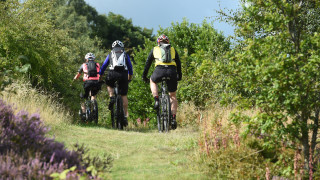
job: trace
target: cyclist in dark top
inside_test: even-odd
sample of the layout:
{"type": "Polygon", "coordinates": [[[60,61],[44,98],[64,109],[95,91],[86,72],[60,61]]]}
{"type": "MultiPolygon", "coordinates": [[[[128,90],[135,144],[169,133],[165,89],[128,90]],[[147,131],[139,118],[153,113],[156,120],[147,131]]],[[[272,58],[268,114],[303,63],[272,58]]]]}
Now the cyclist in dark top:
{"type": "MultiPolygon", "coordinates": [[[[99,91],[101,87],[99,83],[100,74],[99,76],[100,67],[99,63],[94,62],[95,58],[94,54],[92,53],[87,53],[85,56],[85,63],[82,64],[78,70],[78,72],[74,78],[73,80],[79,79],[78,78],[82,75],[80,74],[84,73],[83,78],[84,83],[83,85],[85,93],[82,97],[83,99],[87,99],[89,95],[90,90],[91,92],[91,100],[95,100],[96,96],[96,95],[99,91]],[[92,66],[91,67],[91,62],[94,65],[92,66]]],[[[85,107],[84,103],[81,103],[82,115],[83,116],[85,112],[85,107]]]]}
{"type": "Polygon", "coordinates": [[[176,95],[177,85],[177,81],[180,81],[182,77],[181,68],[181,62],[178,54],[176,50],[169,44],[169,38],[165,35],[160,35],[157,40],[158,45],[153,48],[149,54],[146,62],[142,78],[146,82],[150,82],[151,91],[155,101],[154,108],[157,109],[159,108],[159,100],[157,83],[161,81],[163,77],[170,77],[170,79],[167,83],[171,104],[172,120],[172,129],[175,129],[177,126],[176,118],[177,108],[178,101],[176,95]],[[151,76],[150,81],[147,77],[148,72],[151,65],[155,59],[155,70],[151,76]]]}
{"type": "Polygon", "coordinates": [[[124,45],[121,41],[117,40],[113,42],[111,51],[106,58],[100,70],[99,74],[102,76],[109,65],[108,71],[109,71],[107,76],[106,77],[106,82],[109,95],[110,99],[109,108],[110,110],[115,102],[114,91],[115,81],[118,80],[119,84],[119,92],[122,97],[123,102],[123,106],[125,114],[125,127],[127,124],[127,119],[129,115],[128,110],[128,101],[127,97],[128,89],[128,84],[130,80],[131,82],[133,75],[133,70],[129,55],[124,51],[124,45]]]}

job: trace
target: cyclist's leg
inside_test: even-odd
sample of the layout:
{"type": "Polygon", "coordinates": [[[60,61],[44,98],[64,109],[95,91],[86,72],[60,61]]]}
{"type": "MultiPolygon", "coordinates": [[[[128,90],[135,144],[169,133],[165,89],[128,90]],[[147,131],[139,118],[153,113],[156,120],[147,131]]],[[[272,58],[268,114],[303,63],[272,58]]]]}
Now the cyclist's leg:
{"type": "Polygon", "coordinates": [[[129,117],[128,108],[128,99],[126,95],[124,96],[122,96],[123,105],[124,113],[124,122],[125,122],[124,126],[127,126],[128,124],[128,115],[129,117]]]}
{"type": "Polygon", "coordinates": [[[116,79],[114,71],[109,71],[109,72],[107,76],[105,81],[107,86],[108,94],[110,99],[108,108],[110,109],[108,110],[111,110],[115,101],[114,86],[116,79]]]}
{"type": "Polygon", "coordinates": [[[150,87],[153,97],[159,96],[158,95],[158,89],[157,82],[156,84],[153,80],[152,82],[152,79],[150,79],[150,87]]]}
{"type": "Polygon", "coordinates": [[[177,107],[178,103],[176,95],[176,92],[169,92],[170,99],[171,105],[171,111],[172,115],[175,115],[177,112],[177,107]]]}
{"type": "Polygon", "coordinates": [[[151,74],[150,83],[150,88],[155,101],[154,108],[157,109],[159,108],[159,99],[158,88],[157,83],[161,81],[164,76],[165,78],[166,74],[165,75],[166,71],[164,68],[157,66],[154,71],[152,75],[151,74]]]}
{"type": "Polygon", "coordinates": [[[177,125],[176,120],[176,115],[177,111],[178,103],[176,95],[177,87],[178,83],[177,82],[177,74],[176,69],[175,67],[172,67],[168,68],[168,73],[170,77],[170,80],[168,81],[167,82],[170,99],[171,105],[171,107],[172,129],[176,129],[177,125]]]}
{"type": "Polygon", "coordinates": [[[83,86],[85,93],[82,98],[81,109],[82,109],[82,113],[85,113],[86,109],[85,102],[83,101],[86,101],[89,95],[90,91],[90,83],[86,81],[85,81],[83,85],[83,86]]]}
{"type": "Polygon", "coordinates": [[[124,119],[125,123],[124,126],[127,126],[128,122],[127,123],[128,119],[127,121],[129,115],[128,110],[128,100],[127,96],[128,90],[128,71],[123,71],[121,74],[121,80],[119,82],[119,92],[122,98],[122,102],[124,115],[124,119]]]}
{"type": "Polygon", "coordinates": [[[114,96],[114,88],[110,86],[107,86],[107,88],[109,96],[110,97],[114,96]]]}

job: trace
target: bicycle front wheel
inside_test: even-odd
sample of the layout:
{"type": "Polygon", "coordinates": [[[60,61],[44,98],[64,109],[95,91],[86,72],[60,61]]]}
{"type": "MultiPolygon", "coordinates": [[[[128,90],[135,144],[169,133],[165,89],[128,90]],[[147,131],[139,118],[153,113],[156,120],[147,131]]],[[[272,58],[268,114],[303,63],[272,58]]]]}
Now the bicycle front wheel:
{"type": "Polygon", "coordinates": [[[115,115],[117,128],[121,130],[123,129],[124,125],[124,114],[123,105],[122,98],[121,96],[117,96],[116,101],[116,111],[115,115]]]}

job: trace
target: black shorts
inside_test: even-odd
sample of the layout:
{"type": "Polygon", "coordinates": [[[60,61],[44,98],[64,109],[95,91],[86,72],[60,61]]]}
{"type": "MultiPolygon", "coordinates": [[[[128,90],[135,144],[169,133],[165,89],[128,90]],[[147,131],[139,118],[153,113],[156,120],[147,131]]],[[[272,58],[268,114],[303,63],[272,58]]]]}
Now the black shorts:
{"type": "Polygon", "coordinates": [[[157,65],[152,75],[151,76],[151,80],[156,83],[157,83],[161,82],[164,77],[168,77],[171,79],[166,81],[168,87],[168,91],[171,92],[175,92],[177,89],[177,84],[178,86],[177,79],[177,75],[176,66],[172,65],[168,66],[161,65],[157,65]]]}
{"type": "Polygon", "coordinates": [[[111,70],[108,73],[107,77],[106,75],[106,84],[111,87],[113,88],[115,87],[115,83],[118,79],[119,87],[119,91],[120,95],[127,95],[128,91],[128,71],[117,71],[111,70]]]}
{"type": "Polygon", "coordinates": [[[93,96],[97,95],[97,94],[101,88],[101,86],[98,80],[88,80],[84,82],[83,86],[85,93],[83,97],[84,98],[88,98],[89,94],[90,90],[91,92],[91,96],[93,96]]]}

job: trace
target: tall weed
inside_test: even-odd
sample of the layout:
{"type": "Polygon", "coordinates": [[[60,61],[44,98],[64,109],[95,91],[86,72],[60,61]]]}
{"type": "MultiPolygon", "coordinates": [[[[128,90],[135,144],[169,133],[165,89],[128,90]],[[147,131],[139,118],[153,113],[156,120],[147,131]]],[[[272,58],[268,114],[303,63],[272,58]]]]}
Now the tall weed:
{"type": "Polygon", "coordinates": [[[58,94],[50,94],[43,90],[32,88],[31,84],[24,81],[17,81],[5,88],[5,90],[0,93],[0,97],[5,101],[15,106],[18,112],[18,109],[22,109],[30,113],[38,113],[41,117],[45,124],[50,125],[59,125],[68,124],[72,122],[72,117],[68,110],[62,104],[58,102],[58,94]]]}
{"type": "Polygon", "coordinates": [[[232,108],[227,108],[217,105],[213,105],[207,110],[200,112],[200,135],[198,143],[199,147],[199,159],[209,175],[219,179],[248,179],[253,178],[258,179],[264,177],[266,165],[263,159],[259,154],[259,150],[251,149],[240,136],[241,132],[241,127],[229,123],[228,117],[232,110],[232,108]]]}

